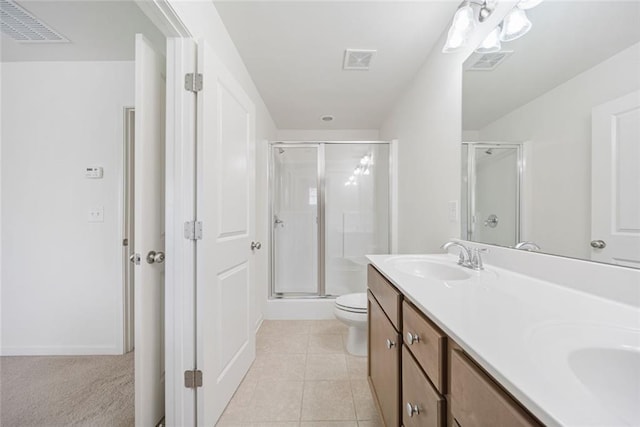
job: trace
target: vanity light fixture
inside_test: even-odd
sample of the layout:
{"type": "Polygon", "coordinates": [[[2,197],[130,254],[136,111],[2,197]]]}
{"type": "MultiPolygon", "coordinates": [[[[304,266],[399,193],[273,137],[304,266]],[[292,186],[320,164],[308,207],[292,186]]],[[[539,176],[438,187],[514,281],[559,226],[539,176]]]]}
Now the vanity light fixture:
{"type": "Polygon", "coordinates": [[[531,29],[532,25],[531,21],[528,18],[525,11],[518,6],[516,6],[505,18],[502,24],[502,29],[500,35],[500,40],[504,42],[512,41],[523,36],[531,29]]]}
{"type": "Polygon", "coordinates": [[[492,30],[487,36],[484,40],[474,52],[481,53],[488,53],[499,52],[501,49],[501,40],[500,42],[501,27],[499,26],[492,30]]]}
{"type": "Polygon", "coordinates": [[[526,10],[531,9],[539,5],[543,0],[520,0],[522,1],[518,2],[517,6],[519,9],[526,10]]]}
{"type": "Polygon", "coordinates": [[[478,22],[483,23],[491,14],[495,7],[496,0],[465,0],[459,7],[454,16],[448,32],[447,39],[442,50],[443,54],[457,51],[466,45],[478,22]],[[476,9],[478,9],[478,15],[476,19],[476,9]]]}

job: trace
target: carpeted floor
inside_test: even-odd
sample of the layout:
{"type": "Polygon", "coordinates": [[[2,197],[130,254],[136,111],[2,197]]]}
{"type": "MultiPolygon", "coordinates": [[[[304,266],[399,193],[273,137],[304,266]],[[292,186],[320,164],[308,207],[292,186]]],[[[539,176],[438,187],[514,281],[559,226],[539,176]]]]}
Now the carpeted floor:
{"type": "Polygon", "coordinates": [[[121,356],[85,356],[69,357],[65,356],[9,357],[0,357],[0,426],[6,427],[81,426],[112,426],[123,427],[134,426],[134,352],[121,356]]]}

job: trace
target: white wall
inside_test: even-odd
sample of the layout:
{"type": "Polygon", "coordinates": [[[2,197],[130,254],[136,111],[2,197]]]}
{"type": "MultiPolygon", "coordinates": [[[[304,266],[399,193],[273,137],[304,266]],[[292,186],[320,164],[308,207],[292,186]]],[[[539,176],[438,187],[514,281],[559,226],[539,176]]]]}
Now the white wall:
{"type": "Polygon", "coordinates": [[[321,129],[311,129],[307,130],[297,129],[278,129],[276,139],[279,141],[375,141],[379,140],[379,131],[376,129],[343,129],[339,130],[321,129]]]}
{"type": "Polygon", "coordinates": [[[479,132],[481,140],[528,141],[531,157],[527,159],[531,182],[531,200],[524,200],[533,208],[529,222],[530,234],[521,240],[533,240],[545,251],[575,257],[589,259],[591,255],[590,242],[591,236],[591,111],[593,107],[631,92],[640,89],[640,43],[631,47],[610,58],[488,125],[479,132]]]}
{"type": "Polygon", "coordinates": [[[134,62],[29,62],[2,64],[2,285],[1,292],[2,320],[2,354],[118,354],[123,350],[123,300],[121,230],[121,189],[123,134],[123,107],[134,105],[134,62]],[[104,179],[84,179],[83,169],[88,166],[103,166],[104,179]],[[104,223],[88,223],[89,208],[104,206],[104,223]]]}
{"type": "Polygon", "coordinates": [[[456,53],[448,54],[440,53],[446,37],[445,31],[412,82],[407,88],[380,128],[380,138],[384,140],[398,139],[398,252],[403,253],[437,252],[442,244],[452,237],[458,237],[460,233],[459,214],[456,220],[450,220],[448,212],[448,201],[460,201],[461,147],[461,116],[462,64],[473,49],[500,21],[513,4],[502,1],[488,20],[477,28],[476,33],[468,48],[456,53]]]}
{"type": "MultiPolygon", "coordinates": [[[[169,0],[176,13],[195,38],[206,40],[221,61],[230,71],[241,85],[256,107],[256,208],[256,220],[255,241],[267,242],[270,222],[268,220],[268,193],[267,142],[276,138],[276,127],[264,103],[222,21],[213,3],[209,1],[191,1],[169,0]]],[[[267,245],[263,244],[262,249],[255,252],[255,274],[256,280],[254,292],[256,297],[253,320],[257,327],[261,321],[267,297],[268,287],[268,267],[269,253],[267,245]]]]}

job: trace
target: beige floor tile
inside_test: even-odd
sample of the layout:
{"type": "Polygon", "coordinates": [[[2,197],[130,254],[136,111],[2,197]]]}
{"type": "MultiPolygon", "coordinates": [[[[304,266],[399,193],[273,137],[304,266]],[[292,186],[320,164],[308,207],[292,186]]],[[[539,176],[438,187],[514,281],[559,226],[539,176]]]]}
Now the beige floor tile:
{"type": "Polygon", "coordinates": [[[315,321],[301,320],[265,320],[258,331],[258,335],[282,335],[305,334],[309,333],[312,325],[315,321]]]}
{"type": "Polygon", "coordinates": [[[304,378],[306,380],[348,380],[348,374],[345,355],[341,354],[308,354],[307,357],[304,378]]]}
{"type": "Polygon", "coordinates": [[[280,335],[274,334],[264,334],[256,336],[256,350],[258,354],[265,353],[278,353],[299,354],[303,354],[307,352],[309,338],[309,334],[284,334],[280,335]]]}
{"type": "Polygon", "coordinates": [[[297,422],[262,422],[260,423],[248,423],[242,424],[242,427],[298,427],[301,425],[297,422]]]}
{"type": "Polygon", "coordinates": [[[358,423],[354,421],[313,421],[309,422],[302,422],[299,427],[358,427],[358,423]]]}
{"type": "Polygon", "coordinates": [[[374,402],[372,398],[370,399],[354,399],[355,406],[356,410],[356,415],[358,420],[378,420],[378,414],[377,409],[374,402]]]}
{"type": "Polygon", "coordinates": [[[302,410],[302,421],[356,420],[355,410],[349,381],[306,381],[304,387],[304,392],[302,410]]]}
{"type": "Polygon", "coordinates": [[[240,426],[244,420],[247,412],[247,407],[236,404],[234,402],[230,402],[228,406],[225,409],[222,415],[215,426],[220,427],[231,427],[240,426]]]}
{"type": "Polygon", "coordinates": [[[358,421],[358,426],[361,427],[383,427],[383,423],[378,419],[379,420],[372,420],[362,421],[358,421]]]}
{"type": "Polygon", "coordinates": [[[304,382],[300,381],[259,381],[248,409],[245,420],[247,422],[292,421],[299,421],[301,412],[304,382]]]}
{"type": "Polygon", "coordinates": [[[354,399],[360,400],[371,399],[373,398],[371,392],[370,385],[366,379],[359,379],[353,380],[352,378],[351,382],[351,386],[354,399]]]}
{"type": "Polygon", "coordinates": [[[314,321],[311,326],[310,333],[313,334],[343,334],[348,332],[348,326],[337,320],[333,319],[331,320],[322,320],[314,321]]]}
{"type": "Polygon", "coordinates": [[[258,355],[251,369],[256,371],[254,375],[256,375],[259,381],[270,380],[279,380],[283,381],[288,380],[304,380],[305,372],[306,354],[286,354],[269,353],[258,355]]]}
{"type": "Polygon", "coordinates": [[[340,354],[345,354],[346,351],[344,343],[341,335],[333,334],[312,334],[309,336],[308,353],[340,354]]]}
{"type": "Polygon", "coordinates": [[[348,371],[350,379],[367,379],[367,357],[363,357],[355,356],[348,354],[346,357],[348,371]]]}

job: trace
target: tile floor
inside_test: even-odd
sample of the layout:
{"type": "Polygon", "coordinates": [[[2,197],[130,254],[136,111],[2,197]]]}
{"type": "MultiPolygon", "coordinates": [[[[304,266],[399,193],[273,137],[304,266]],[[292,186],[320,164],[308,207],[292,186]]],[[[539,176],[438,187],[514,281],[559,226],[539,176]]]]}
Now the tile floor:
{"type": "Polygon", "coordinates": [[[345,348],[347,328],[336,320],[315,321],[264,321],[257,335],[257,354],[256,359],[216,426],[312,427],[381,427],[367,380],[367,358],[348,355],[345,348]]]}

